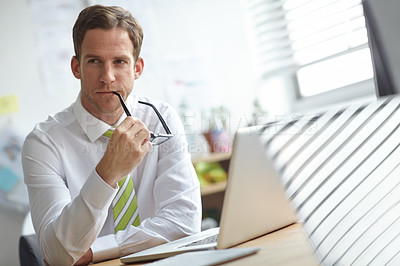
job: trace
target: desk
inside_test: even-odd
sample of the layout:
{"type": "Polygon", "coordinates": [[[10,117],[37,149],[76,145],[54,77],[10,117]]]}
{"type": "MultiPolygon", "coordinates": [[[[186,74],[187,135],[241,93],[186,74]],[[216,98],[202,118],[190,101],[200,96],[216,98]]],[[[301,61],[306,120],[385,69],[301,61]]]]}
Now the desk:
{"type": "MultiPolygon", "coordinates": [[[[262,249],[256,254],[227,263],[223,264],[228,266],[251,265],[277,265],[281,266],[288,265],[302,265],[306,266],[319,265],[317,259],[314,257],[312,249],[303,231],[301,224],[295,224],[280,230],[260,237],[237,246],[238,247],[259,247],[262,249]]],[[[121,263],[119,259],[102,262],[94,265],[109,266],[119,266],[126,265],[121,263]]],[[[144,265],[142,264],[130,264],[133,265],[144,265]]]]}

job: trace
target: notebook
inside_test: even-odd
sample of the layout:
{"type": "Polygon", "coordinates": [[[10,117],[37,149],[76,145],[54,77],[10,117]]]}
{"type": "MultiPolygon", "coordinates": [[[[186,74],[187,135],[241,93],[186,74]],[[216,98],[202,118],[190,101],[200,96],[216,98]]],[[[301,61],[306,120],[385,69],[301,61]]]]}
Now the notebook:
{"type": "Polygon", "coordinates": [[[260,248],[233,248],[235,249],[212,250],[208,250],[193,252],[188,252],[167,258],[150,263],[149,266],[174,266],[179,265],[202,266],[219,265],[223,263],[233,261],[238,259],[244,257],[254,254],[259,251],[260,248]]]}
{"type": "Polygon", "coordinates": [[[238,130],[235,135],[227,182],[219,228],[214,228],[136,253],[125,256],[120,259],[122,263],[131,263],[159,259],[190,251],[217,249],[225,249],[297,222],[297,218],[283,190],[278,173],[274,168],[272,163],[266,155],[264,145],[263,135],[259,133],[260,129],[256,127],[249,127],[238,130]]]}

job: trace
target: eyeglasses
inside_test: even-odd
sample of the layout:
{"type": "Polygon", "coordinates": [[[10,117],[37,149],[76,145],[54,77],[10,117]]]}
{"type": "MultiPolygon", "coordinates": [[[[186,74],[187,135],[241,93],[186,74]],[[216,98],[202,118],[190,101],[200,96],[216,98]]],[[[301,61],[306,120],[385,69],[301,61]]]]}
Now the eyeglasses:
{"type": "MultiPolygon", "coordinates": [[[[171,138],[173,137],[173,135],[167,125],[165,121],[159,112],[153,104],[147,102],[139,101],[138,102],[138,103],[150,106],[155,112],[159,119],[164,129],[167,134],[158,133],[154,133],[150,131],[150,143],[154,146],[160,145],[161,144],[167,141],[171,138]]],[[[127,116],[131,116],[131,115],[124,102],[120,94],[116,92],[112,92],[118,96],[121,104],[127,116]]]]}

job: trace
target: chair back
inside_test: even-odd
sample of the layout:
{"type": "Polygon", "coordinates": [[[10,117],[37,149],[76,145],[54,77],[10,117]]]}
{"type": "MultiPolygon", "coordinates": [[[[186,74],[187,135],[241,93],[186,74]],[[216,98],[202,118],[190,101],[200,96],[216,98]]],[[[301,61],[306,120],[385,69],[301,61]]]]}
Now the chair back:
{"type": "Polygon", "coordinates": [[[20,265],[23,266],[45,266],[44,262],[40,248],[38,242],[37,236],[34,234],[30,235],[23,235],[20,237],[19,244],[19,253],[20,265]]]}

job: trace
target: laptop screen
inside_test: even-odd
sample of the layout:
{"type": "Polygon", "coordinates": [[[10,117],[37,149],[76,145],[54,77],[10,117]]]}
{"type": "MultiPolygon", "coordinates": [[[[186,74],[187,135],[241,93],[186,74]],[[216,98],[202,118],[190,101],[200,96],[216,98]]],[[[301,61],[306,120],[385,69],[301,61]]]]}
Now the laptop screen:
{"type": "Polygon", "coordinates": [[[262,128],[254,127],[240,129],[236,132],[233,147],[229,170],[220,223],[220,230],[217,248],[227,248],[259,236],[268,233],[298,221],[291,205],[286,196],[277,171],[265,152],[263,141],[266,135],[261,133],[262,128]]]}

